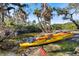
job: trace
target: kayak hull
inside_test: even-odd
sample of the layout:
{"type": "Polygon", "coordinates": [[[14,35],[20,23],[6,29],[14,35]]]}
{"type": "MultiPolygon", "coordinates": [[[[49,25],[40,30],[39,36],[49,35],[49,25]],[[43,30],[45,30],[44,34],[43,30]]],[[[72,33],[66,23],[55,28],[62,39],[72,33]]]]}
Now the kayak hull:
{"type": "Polygon", "coordinates": [[[63,40],[69,38],[70,38],[74,35],[71,33],[67,34],[61,36],[60,34],[59,36],[57,35],[58,36],[50,39],[45,40],[47,39],[38,40],[31,43],[25,42],[27,43],[21,43],[19,44],[21,48],[22,47],[27,47],[40,45],[46,44],[58,41],[63,40]]]}

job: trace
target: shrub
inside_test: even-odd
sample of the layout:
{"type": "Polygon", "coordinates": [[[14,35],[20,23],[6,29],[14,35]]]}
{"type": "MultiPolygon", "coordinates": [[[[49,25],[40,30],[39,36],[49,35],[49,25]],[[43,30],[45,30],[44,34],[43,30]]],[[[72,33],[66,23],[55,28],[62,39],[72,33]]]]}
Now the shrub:
{"type": "Polygon", "coordinates": [[[40,28],[34,25],[25,26],[21,25],[16,25],[15,28],[16,29],[18,33],[23,33],[21,34],[26,33],[37,33],[42,32],[40,28]]]}

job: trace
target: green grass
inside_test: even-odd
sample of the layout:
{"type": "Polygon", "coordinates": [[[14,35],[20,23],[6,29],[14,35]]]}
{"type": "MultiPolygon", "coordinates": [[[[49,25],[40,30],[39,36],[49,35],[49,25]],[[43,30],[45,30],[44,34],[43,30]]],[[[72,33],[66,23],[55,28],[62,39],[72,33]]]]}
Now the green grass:
{"type": "Polygon", "coordinates": [[[74,51],[74,50],[79,44],[77,43],[66,41],[61,42],[63,43],[54,43],[60,45],[63,49],[63,51],[74,51]]]}

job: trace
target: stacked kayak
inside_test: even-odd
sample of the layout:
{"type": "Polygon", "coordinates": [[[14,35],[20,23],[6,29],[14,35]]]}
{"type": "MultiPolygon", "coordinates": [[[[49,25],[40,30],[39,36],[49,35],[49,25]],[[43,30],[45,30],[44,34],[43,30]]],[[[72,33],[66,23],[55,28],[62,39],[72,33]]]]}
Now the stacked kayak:
{"type": "Polygon", "coordinates": [[[70,38],[74,35],[70,32],[60,32],[62,33],[52,34],[46,34],[41,37],[35,38],[37,39],[33,42],[29,43],[30,42],[21,43],[19,44],[21,48],[22,47],[27,47],[40,45],[46,44],[58,41],[63,40],[69,38],[70,38]]]}

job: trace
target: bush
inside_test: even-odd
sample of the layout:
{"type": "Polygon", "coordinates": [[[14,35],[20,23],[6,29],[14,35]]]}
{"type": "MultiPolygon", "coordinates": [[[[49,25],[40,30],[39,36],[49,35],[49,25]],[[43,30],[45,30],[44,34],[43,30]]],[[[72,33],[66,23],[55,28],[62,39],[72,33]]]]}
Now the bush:
{"type": "Polygon", "coordinates": [[[32,25],[28,26],[26,28],[28,32],[32,33],[35,32],[33,33],[38,32],[42,32],[40,28],[36,26],[32,25]]]}
{"type": "Polygon", "coordinates": [[[20,25],[16,25],[15,27],[17,31],[18,34],[31,33],[37,33],[42,32],[40,28],[34,25],[24,26],[20,25]]]}

